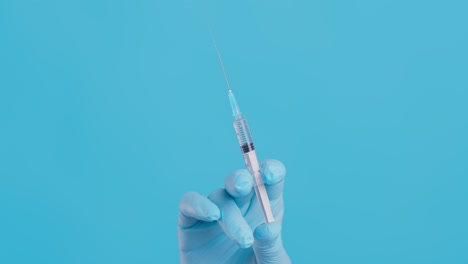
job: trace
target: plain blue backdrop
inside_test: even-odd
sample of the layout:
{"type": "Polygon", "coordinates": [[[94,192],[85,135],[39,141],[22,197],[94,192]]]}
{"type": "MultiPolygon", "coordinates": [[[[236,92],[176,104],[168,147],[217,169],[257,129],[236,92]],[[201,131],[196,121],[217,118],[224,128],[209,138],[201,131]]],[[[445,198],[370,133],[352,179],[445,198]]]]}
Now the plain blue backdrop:
{"type": "MultiPolygon", "coordinates": [[[[277,158],[288,168],[285,196],[284,244],[295,263],[467,264],[468,260],[468,7],[467,1],[389,0],[281,0],[218,1],[204,0],[204,4],[241,109],[249,121],[260,158],[277,158]]],[[[236,140],[223,77],[200,7],[196,0],[152,1],[89,0],[83,1],[28,1],[0,0],[0,263],[48,263],[178,263],[176,224],[179,197],[186,191],[194,190],[206,195],[222,185],[226,175],[244,165],[236,140]]]]}

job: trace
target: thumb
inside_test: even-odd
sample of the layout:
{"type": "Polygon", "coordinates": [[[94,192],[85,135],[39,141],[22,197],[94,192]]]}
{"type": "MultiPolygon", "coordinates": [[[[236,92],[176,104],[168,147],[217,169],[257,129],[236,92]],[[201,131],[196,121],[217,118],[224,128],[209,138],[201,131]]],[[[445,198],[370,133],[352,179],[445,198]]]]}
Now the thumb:
{"type": "Polygon", "coordinates": [[[282,243],[281,236],[281,223],[277,222],[273,222],[271,223],[266,223],[258,226],[254,232],[254,241],[253,248],[258,264],[289,264],[291,263],[290,259],[285,250],[282,243]]]}

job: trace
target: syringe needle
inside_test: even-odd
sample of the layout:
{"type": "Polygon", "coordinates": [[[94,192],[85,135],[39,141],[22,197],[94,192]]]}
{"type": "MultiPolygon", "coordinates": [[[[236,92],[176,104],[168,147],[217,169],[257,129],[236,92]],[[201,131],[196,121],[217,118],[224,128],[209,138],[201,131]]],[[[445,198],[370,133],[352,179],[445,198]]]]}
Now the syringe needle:
{"type": "Polygon", "coordinates": [[[238,106],[236,99],[231,89],[228,89],[228,95],[232,111],[234,116],[236,120],[237,119],[241,118],[241,113],[238,106]]]}

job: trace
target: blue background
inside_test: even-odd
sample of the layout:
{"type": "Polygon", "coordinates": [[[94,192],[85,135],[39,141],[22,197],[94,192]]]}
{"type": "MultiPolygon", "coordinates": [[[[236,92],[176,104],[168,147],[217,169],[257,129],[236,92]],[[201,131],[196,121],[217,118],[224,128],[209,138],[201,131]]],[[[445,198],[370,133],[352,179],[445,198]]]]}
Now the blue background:
{"type": "MultiPolygon", "coordinates": [[[[468,5],[466,1],[284,0],[219,1],[205,0],[204,4],[241,109],[249,120],[260,158],[276,158],[283,161],[288,170],[285,198],[284,242],[295,263],[433,263],[468,264],[468,5]]],[[[178,263],[176,228],[178,200],[185,191],[195,190],[205,195],[222,186],[226,174],[244,165],[235,137],[222,73],[199,6],[195,0],[160,1],[90,1],[26,1],[0,0],[0,263],[178,263]]]]}

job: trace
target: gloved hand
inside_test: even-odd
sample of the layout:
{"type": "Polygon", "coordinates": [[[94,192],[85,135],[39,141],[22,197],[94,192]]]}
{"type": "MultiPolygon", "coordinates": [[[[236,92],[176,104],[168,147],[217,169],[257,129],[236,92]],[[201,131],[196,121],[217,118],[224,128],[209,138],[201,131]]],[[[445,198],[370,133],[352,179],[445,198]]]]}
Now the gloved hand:
{"type": "Polygon", "coordinates": [[[232,263],[287,264],[291,262],[283,246],[281,236],[281,223],[284,213],[282,192],[286,170],[283,164],[276,160],[266,160],[261,163],[261,171],[264,179],[274,216],[276,221],[265,225],[264,219],[253,189],[253,178],[247,170],[243,169],[231,173],[225,180],[225,189],[219,189],[210,194],[208,198],[194,192],[186,193],[181,199],[179,209],[178,227],[179,249],[182,264],[215,264],[232,263]]]}

